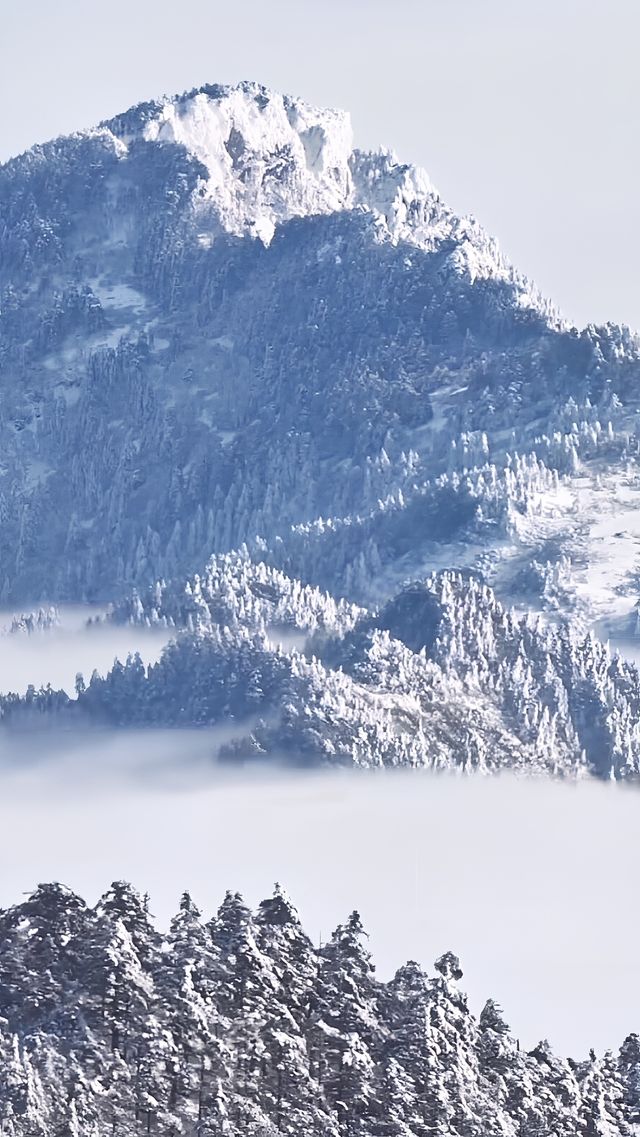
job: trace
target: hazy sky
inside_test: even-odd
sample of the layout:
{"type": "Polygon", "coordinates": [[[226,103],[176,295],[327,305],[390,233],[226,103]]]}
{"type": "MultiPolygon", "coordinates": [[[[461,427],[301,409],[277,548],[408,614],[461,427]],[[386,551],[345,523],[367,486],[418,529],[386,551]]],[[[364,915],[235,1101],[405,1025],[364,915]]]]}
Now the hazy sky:
{"type": "Polygon", "coordinates": [[[209,82],[254,79],[321,104],[343,106],[351,111],[358,145],[393,147],[402,158],[425,166],[445,197],[461,212],[473,212],[501,241],[503,248],[575,322],[615,320],[640,327],[640,227],[639,158],[635,134],[640,100],[640,5],[634,0],[468,0],[180,0],[112,0],[99,6],[82,0],[4,0],[0,44],[0,157],[6,157],[52,135],[89,125],[141,99],[209,82]]]}
{"type": "Polygon", "coordinates": [[[2,769],[7,753],[0,748],[0,906],[12,904],[42,880],[60,879],[93,902],[113,879],[124,877],[150,893],[155,914],[165,927],[186,887],[209,916],[228,888],[241,889],[253,906],[280,880],[298,904],[310,936],[325,939],[355,906],[360,909],[382,979],[408,958],[418,959],[431,973],[433,961],[448,948],[461,956],[465,988],[477,1013],[490,995],[502,1003],[508,1021],[526,1047],[547,1035],[556,1049],[582,1058],[592,1045],[601,1053],[640,1026],[640,959],[638,952],[637,867],[640,859],[639,792],[607,784],[575,786],[501,778],[434,776],[422,772],[368,773],[249,773],[236,778],[210,767],[207,731],[99,735],[90,746],[78,739],[66,757],[60,749],[41,766],[24,765],[25,747],[46,757],[45,738],[19,739],[23,773],[2,769]]]}

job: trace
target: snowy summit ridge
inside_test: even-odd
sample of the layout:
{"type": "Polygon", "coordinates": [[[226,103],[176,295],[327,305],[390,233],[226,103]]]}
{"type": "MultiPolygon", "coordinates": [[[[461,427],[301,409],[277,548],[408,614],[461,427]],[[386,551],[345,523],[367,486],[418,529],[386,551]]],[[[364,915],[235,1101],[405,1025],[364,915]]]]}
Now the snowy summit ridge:
{"type": "Polygon", "coordinates": [[[405,241],[429,252],[452,241],[451,265],[474,280],[491,278],[514,284],[519,304],[557,317],[529,281],[514,270],[492,238],[472,218],[460,218],[443,203],[425,170],[399,162],[393,151],[364,152],[354,149],[350,115],[343,110],[316,108],[298,98],[282,95],[250,81],[234,86],[208,86],[139,107],[104,124],[125,145],[133,141],[181,146],[203,167],[193,201],[201,245],[211,244],[220,228],[231,235],[256,237],[269,244],[278,226],[292,219],[362,208],[374,216],[382,240],[405,241]]]}
{"type": "Polygon", "coordinates": [[[277,224],[298,216],[331,212],[345,208],[354,194],[350,165],[353,140],[349,116],[341,111],[317,110],[298,100],[275,95],[252,83],[225,89],[221,97],[212,97],[207,90],[164,102],[161,111],[144,126],[144,137],[146,141],[183,145],[207,170],[198,190],[202,205],[212,203],[225,229],[238,235],[251,231],[268,244],[277,224]]]}

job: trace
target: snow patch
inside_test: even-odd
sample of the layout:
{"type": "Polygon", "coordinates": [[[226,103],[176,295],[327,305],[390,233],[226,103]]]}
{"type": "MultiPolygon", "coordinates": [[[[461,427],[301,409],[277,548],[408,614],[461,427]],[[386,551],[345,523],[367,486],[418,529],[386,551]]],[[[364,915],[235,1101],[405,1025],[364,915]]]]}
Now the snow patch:
{"type": "Polygon", "coordinates": [[[143,310],[146,306],[146,299],[141,293],[126,283],[105,284],[98,281],[91,281],[92,287],[104,308],[126,309],[131,308],[137,313],[143,310]]]}

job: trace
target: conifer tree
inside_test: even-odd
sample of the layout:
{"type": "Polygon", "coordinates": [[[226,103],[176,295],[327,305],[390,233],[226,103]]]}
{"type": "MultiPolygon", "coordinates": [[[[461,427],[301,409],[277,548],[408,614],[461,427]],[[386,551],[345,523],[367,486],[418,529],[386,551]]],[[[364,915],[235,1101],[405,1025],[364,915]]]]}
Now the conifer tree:
{"type": "Polygon", "coordinates": [[[341,1133],[364,1133],[371,1116],[374,1088],[375,1057],[381,1048],[384,1034],[378,1007],[378,994],[370,955],[364,943],[366,935],[358,912],[353,912],[346,923],[338,926],[328,943],[321,949],[314,1001],[312,1040],[314,1066],[319,1081],[331,1106],[335,1110],[341,1133]]]}
{"type": "Polygon", "coordinates": [[[0,1122],[12,1137],[126,1137],[130,1133],[179,1137],[277,1137],[524,1137],[631,1137],[638,1125],[639,1039],[629,1035],[618,1052],[577,1062],[556,1057],[545,1042],[525,1054],[514,1040],[495,1001],[489,999],[476,1022],[458,985],[462,967],[450,951],[438,959],[431,979],[414,963],[405,964],[388,983],[377,982],[358,913],[338,927],[325,947],[314,949],[304,932],[293,904],[279,886],[253,915],[238,893],[229,893],[208,926],[187,893],[166,934],[155,931],[144,899],[123,883],[112,887],[93,910],[61,886],[45,886],[0,916],[3,1018],[0,1024],[0,1122]],[[54,987],[60,1004],[51,1006],[54,987]]]}

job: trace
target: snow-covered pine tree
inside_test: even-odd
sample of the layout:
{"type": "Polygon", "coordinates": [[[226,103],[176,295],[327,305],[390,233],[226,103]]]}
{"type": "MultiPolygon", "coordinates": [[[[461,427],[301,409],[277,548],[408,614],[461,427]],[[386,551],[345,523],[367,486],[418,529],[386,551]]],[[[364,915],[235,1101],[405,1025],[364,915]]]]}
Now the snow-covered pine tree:
{"type": "Polygon", "coordinates": [[[545,1042],[526,1054],[515,1042],[496,1003],[489,999],[477,1022],[458,986],[462,968],[450,951],[437,961],[431,979],[414,963],[405,964],[387,984],[376,979],[359,916],[355,912],[320,949],[312,946],[287,895],[278,886],[253,915],[238,893],[228,893],[214,919],[206,925],[187,893],[167,933],[156,932],[145,899],[120,881],[92,909],[60,885],[43,885],[21,903],[0,914],[0,1122],[11,1137],[124,1137],[130,1134],[169,1137],[515,1137],[631,1137],[638,1126],[638,1075],[640,1048],[635,1034],[626,1039],[619,1052],[577,1062],[556,1057],[545,1042]]]}
{"type": "Polygon", "coordinates": [[[337,927],[328,943],[319,951],[319,965],[314,996],[311,1036],[314,1070],[330,1105],[336,1114],[341,1134],[359,1135],[365,1134],[375,1115],[375,1064],[382,1047],[385,1032],[378,1005],[378,987],[370,954],[365,944],[366,935],[358,912],[354,911],[346,922],[337,927]]]}

